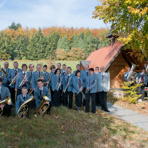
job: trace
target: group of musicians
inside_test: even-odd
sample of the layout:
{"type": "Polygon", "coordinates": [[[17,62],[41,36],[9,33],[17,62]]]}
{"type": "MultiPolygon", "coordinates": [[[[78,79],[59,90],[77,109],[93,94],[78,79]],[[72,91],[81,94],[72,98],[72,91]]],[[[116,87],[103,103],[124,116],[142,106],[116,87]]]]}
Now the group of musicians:
{"type": "MultiPolygon", "coordinates": [[[[147,64],[144,64],[144,66],[141,71],[141,72],[138,73],[135,79],[135,83],[137,83],[141,84],[138,88],[138,94],[139,94],[143,95],[139,98],[139,102],[140,100],[143,101],[144,100],[145,94],[145,87],[148,87],[148,71],[147,64]]],[[[124,77],[125,81],[130,82],[131,81],[129,77],[128,79],[128,77],[130,73],[131,69],[132,68],[128,67],[128,71],[125,73],[124,77]]]]}
{"type": "MultiPolygon", "coordinates": [[[[19,64],[16,60],[13,64],[14,68],[9,70],[9,63],[7,62],[4,63],[4,67],[5,73],[2,71],[0,71],[0,101],[4,100],[8,95],[12,101],[11,105],[5,104],[1,104],[0,107],[8,117],[11,115],[11,107],[15,105],[15,115],[16,115],[22,103],[29,99],[33,95],[35,99],[35,102],[31,102],[30,105],[31,108],[38,108],[43,98],[43,96],[47,96],[50,100],[50,105],[57,107],[61,105],[65,106],[72,110],[73,106],[73,95],[75,95],[75,103],[74,110],[80,110],[82,105],[86,106],[84,111],[89,112],[90,108],[90,103],[91,105],[91,109],[92,113],[96,113],[96,105],[100,105],[102,110],[109,112],[107,105],[107,93],[110,89],[110,77],[109,73],[104,71],[104,66],[99,67],[91,68],[87,65],[85,66],[85,70],[80,70],[80,64],[75,65],[77,70],[72,73],[71,67],[67,67],[64,63],[61,69],[61,63],[57,63],[57,68],[54,64],[50,66],[50,73],[46,72],[48,68],[46,64],[42,67],[39,63],[36,67],[36,71],[34,71],[34,65],[32,64],[29,65],[29,70],[27,71],[28,67],[26,64],[22,64],[22,69],[18,68],[19,64]],[[43,69],[43,71],[40,70],[43,69]],[[91,103],[90,102],[91,99],[91,103]]],[[[50,109],[48,109],[46,113],[50,114],[50,109]]]]}

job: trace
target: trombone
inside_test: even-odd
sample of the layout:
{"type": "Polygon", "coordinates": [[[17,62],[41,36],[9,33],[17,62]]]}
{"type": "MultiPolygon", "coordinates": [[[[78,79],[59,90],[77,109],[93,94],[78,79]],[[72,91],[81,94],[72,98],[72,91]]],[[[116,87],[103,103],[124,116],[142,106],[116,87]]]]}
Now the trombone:
{"type": "Polygon", "coordinates": [[[16,75],[13,80],[9,85],[9,86],[13,85],[16,81],[17,77],[17,75],[16,75]]]}

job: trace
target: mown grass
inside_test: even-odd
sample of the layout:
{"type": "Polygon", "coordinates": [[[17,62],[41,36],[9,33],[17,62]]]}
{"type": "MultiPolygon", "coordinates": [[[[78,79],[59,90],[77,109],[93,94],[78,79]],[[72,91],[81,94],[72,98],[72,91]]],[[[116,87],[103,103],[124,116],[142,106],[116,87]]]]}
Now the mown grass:
{"type": "MultiPolygon", "coordinates": [[[[22,61],[24,60],[20,61],[19,59],[18,63],[19,61],[19,68],[21,68],[22,64],[26,63],[29,67],[29,64],[32,64],[36,67],[37,64],[41,64],[42,65],[47,64],[48,66],[50,62],[51,64],[51,62],[55,64],[59,63],[60,62],[62,64],[66,64],[66,65],[71,67],[73,71],[76,70],[76,64],[80,63],[80,61],[52,61],[46,60],[32,61],[27,60],[25,61],[26,60],[22,61]]],[[[13,62],[15,61],[8,61],[9,63],[9,68],[11,68],[12,70],[13,66],[13,62]]],[[[4,66],[4,61],[0,61],[0,65],[3,67],[4,67],[3,64],[4,66]]],[[[49,72],[50,71],[49,68],[51,67],[48,67],[49,72]]],[[[33,69],[36,70],[36,69],[37,68],[33,69]]]]}
{"type": "Polygon", "coordinates": [[[0,147],[5,147],[26,148],[24,147],[41,148],[53,147],[62,148],[82,148],[80,147],[89,148],[95,148],[110,147],[108,148],[117,147],[125,147],[123,148],[132,147],[147,147],[148,133],[141,129],[137,127],[133,126],[110,115],[99,110],[94,114],[81,111],[70,110],[62,106],[58,108],[53,107],[51,111],[51,115],[48,114],[41,118],[37,118],[33,117],[33,113],[31,110],[31,119],[22,119],[14,118],[13,115],[9,118],[3,117],[0,118],[0,147]]]}

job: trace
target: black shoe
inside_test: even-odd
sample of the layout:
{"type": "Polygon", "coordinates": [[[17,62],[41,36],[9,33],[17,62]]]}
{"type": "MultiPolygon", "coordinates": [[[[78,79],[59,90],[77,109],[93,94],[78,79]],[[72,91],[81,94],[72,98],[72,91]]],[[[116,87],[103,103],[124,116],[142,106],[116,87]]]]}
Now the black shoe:
{"type": "Polygon", "coordinates": [[[103,111],[107,112],[111,112],[107,109],[103,111]]]}

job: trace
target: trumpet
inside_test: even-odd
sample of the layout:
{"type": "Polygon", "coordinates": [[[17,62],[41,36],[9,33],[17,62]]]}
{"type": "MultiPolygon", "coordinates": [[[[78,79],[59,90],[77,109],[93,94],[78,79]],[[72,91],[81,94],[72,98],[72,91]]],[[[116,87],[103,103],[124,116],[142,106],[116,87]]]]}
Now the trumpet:
{"type": "MultiPolygon", "coordinates": [[[[0,101],[0,105],[5,104],[5,103],[9,105],[11,105],[11,99],[8,95],[5,99],[6,100],[0,101]]],[[[0,108],[0,115],[1,117],[3,113],[3,109],[1,108],[0,108]]]]}
{"type": "Polygon", "coordinates": [[[6,76],[7,77],[8,77],[8,73],[3,69],[5,68],[2,68],[0,69],[2,73],[3,72],[6,76]]]}
{"type": "Polygon", "coordinates": [[[32,96],[22,104],[19,109],[17,113],[17,117],[24,118],[25,118],[28,113],[29,109],[27,104],[33,101],[35,101],[35,100],[34,96],[32,96]]]}
{"type": "Polygon", "coordinates": [[[43,98],[40,105],[39,106],[35,112],[35,117],[40,116],[41,117],[45,114],[47,110],[50,106],[50,102],[49,104],[50,100],[50,98],[46,97],[48,96],[43,96],[43,98]]]}
{"type": "Polygon", "coordinates": [[[21,82],[19,86],[20,87],[24,85],[25,84],[25,80],[27,80],[27,73],[21,82]]]}
{"type": "Polygon", "coordinates": [[[9,85],[9,86],[13,85],[16,81],[17,77],[17,75],[16,75],[13,80],[9,85]]]}

